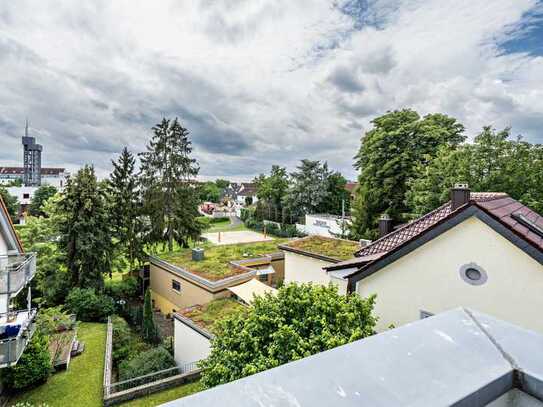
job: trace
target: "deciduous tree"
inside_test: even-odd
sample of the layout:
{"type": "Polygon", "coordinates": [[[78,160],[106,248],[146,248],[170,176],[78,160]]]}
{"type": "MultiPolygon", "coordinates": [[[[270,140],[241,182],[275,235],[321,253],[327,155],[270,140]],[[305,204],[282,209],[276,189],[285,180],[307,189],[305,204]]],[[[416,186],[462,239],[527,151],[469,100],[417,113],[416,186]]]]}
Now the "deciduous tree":
{"type": "Polygon", "coordinates": [[[29,214],[33,216],[45,216],[45,213],[43,209],[44,204],[53,196],[57,193],[57,189],[51,185],[43,185],[35,191],[29,206],[29,214]]]}

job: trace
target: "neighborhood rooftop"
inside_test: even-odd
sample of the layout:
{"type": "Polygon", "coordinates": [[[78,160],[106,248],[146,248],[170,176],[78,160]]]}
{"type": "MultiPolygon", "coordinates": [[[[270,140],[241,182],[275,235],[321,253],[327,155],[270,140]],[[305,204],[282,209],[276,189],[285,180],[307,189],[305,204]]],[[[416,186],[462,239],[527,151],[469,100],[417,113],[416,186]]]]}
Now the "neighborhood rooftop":
{"type": "Polygon", "coordinates": [[[169,407],[214,407],[218,405],[245,407],[260,405],[273,406],[291,405],[320,407],[397,406],[480,406],[500,400],[490,405],[541,406],[543,391],[543,336],[478,312],[459,308],[448,312],[425,319],[269,370],[181,399],[165,404],[169,407]],[[517,397],[517,404],[509,404],[501,402],[517,397]]]}
{"type": "Polygon", "coordinates": [[[183,317],[189,320],[194,324],[208,332],[214,334],[217,322],[245,307],[242,304],[231,298],[226,298],[224,299],[219,299],[203,305],[195,305],[179,311],[178,314],[183,317]]]}
{"type": "Polygon", "coordinates": [[[204,260],[196,261],[192,259],[192,249],[184,249],[170,253],[164,253],[157,256],[159,259],[209,280],[214,281],[235,275],[247,272],[243,267],[236,267],[230,263],[239,260],[263,257],[279,251],[278,245],[282,240],[238,244],[209,246],[204,247],[204,260]]]}
{"type": "Polygon", "coordinates": [[[284,250],[296,253],[326,258],[327,260],[338,261],[349,259],[354,257],[354,253],[361,247],[358,242],[314,235],[311,236],[291,241],[281,245],[279,247],[284,250]]]}

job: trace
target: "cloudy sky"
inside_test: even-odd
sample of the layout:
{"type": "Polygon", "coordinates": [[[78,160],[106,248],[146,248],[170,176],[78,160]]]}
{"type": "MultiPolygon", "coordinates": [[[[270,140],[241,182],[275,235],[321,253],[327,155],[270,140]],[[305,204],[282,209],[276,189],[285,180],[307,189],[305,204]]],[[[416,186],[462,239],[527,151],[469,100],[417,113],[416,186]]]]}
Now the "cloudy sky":
{"type": "Polygon", "coordinates": [[[411,107],[422,113],[443,112],[459,118],[473,136],[483,125],[512,126],[514,132],[533,142],[543,142],[543,1],[530,0],[287,0],[65,1],[2,1],[0,5],[0,165],[17,165],[21,160],[20,140],[26,116],[30,119],[31,131],[44,146],[43,162],[50,166],[64,166],[72,170],[85,163],[93,163],[102,177],[109,171],[110,161],[126,144],[135,152],[142,151],[151,135],[149,128],[164,116],[178,116],[190,131],[203,177],[225,176],[245,180],[277,163],[292,169],[301,158],[328,160],[330,166],[354,179],[353,157],[372,118],[389,110],[411,107]]]}

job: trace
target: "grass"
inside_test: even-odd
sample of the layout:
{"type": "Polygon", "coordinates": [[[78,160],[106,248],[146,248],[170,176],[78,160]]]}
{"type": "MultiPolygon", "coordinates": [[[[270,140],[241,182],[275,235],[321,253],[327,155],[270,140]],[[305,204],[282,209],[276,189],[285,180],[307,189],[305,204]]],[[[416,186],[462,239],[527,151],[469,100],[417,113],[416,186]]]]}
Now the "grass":
{"type": "Polygon", "coordinates": [[[196,393],[203,390],[203,387],[199,381],[187,383],[180,386],[153,394],[121,404],[122,407],[152,407],[196,393]]]}
{"type": "Polygon", "coordinates": [[[291,241],[283,245],[285,246],[305,252],[316,254],[339,260],[346,260],[354,257],[354,253],[360,248],[358,242],[319,236],[311,236],[309,237],[291,241]]]}
{"type": "Polygon", "coordinates": [[[211,233],[222,232],[237,231],[250,230],[242,223],[241,223],[235,226],[231,226],[230,223],[224,224],[221,223],[217,224],[211,225],[211,227],[205,230],[203,233],[211,233]]]}
{"type": "Polygon", "coordinates": [[[51,407],[75,406],[82,407],[95,407],[102,406],[102,398],[103,390],[102,386],[106,331],[106,325],[98,323],[81,323],[78,329],[78,340],[85,342],[85,351],[79,356],[72,359],[68,370],[57,373],[51,376],[46,383],[15,397],[10,401],[9,406],[19,402],[27,402],[38,405],[45,404],[51,407]]]}
{"type": "Polygon", "coordinates": [[[241,270],[232,268],[229,264],[230,261],[258,257],[275,252],[279,251],[278,244],[287,241],[278,239],[273,241],[238,244],[214,246],[209,245],[205,245],[205,258],[201,261],[192,261],[192,256],[191,249],[184,249],[169,253],[163,253],[159,255],[161,259],[172,264],[183,268],[188,271],[201,276],[210,280],[219,280],[223,278],[245,272],[241,270]]]}
{"type": "Polygon", "coordinates": [[[218,299],[204,305],[197,305],[186,309],[181,312],[184,316],[190,319],[198,325],[211,332],[214,332],[214,326],[216,322],[237,311],[246,308],[238,302],[229,298],[224,299],[218,299]]]}

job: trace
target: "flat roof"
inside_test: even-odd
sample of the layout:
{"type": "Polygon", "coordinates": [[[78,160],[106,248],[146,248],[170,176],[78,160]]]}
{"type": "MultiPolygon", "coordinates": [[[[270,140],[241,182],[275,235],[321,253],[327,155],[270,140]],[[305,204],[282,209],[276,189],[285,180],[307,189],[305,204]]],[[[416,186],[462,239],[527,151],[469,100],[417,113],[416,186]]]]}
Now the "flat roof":
{"type": "Polygon", "coordinates": [[[279,246],[283,250],[290,251],[295,253],[319,258],[333,262],[336,262],[353,258],[356,251],[360,249],[360,245],[358,242],[347,240],[313,235],[306,237],[290,241],[279,246]]]}
{"type": "Polygon", "coordinates": [[[219,405],[242,407],[291,405],[318,407],[403,406],[447,406],[451,405],[472,406],[484,406],[516,388],[540,401],[543,396],[543,335],[474,311],[458,308],[327,351],[165,404],[169,407],[215,407],[219,405]]]}
{"type": "Polygon", "coordinates": [[[278,245],[286,240],[275,240],[273,241],[268,241],[238,244],[209,246],[204,246],[204,259],[199,261],[192,261],[192,249],[184,249],[170,253],[164,253],[154,256],[159,259],[175,266],[180,267],[186,271],[204,278],[211,281],[217,281],[235,275],[246,273],[246,269],[242,267],[237,267],[230,263],[235,261],[254,258],[259,258],[273,253],[278,251],[278,245]]]}
{"type": "Polygon", "coordinates": [[[231,298],[226,298],[224,299],[218,299],[203,305],[195,305],[178,311],[178,314],[186,318],[199,327],[210,333],[214,334],[215,332],[216,323],[221,320],[239,310],[245,307],[237,301],[231,298]]]}

